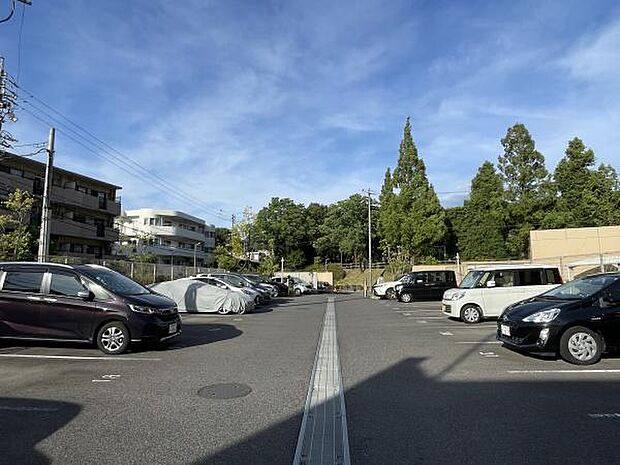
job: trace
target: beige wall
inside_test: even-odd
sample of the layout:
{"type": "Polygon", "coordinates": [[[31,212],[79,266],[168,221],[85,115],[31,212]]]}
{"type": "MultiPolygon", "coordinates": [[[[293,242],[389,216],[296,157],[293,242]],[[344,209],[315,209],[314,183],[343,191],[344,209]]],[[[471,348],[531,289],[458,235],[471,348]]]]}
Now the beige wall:
{"type": "Polygon", "coordinates": [[[616,253],[620,252],[620,226],[607,226],[605,227],[579,228],[530,231],[530,247],[532,260],[543,260],[548,258],[567,257],[573,257],[602,254],[616,253]]]}

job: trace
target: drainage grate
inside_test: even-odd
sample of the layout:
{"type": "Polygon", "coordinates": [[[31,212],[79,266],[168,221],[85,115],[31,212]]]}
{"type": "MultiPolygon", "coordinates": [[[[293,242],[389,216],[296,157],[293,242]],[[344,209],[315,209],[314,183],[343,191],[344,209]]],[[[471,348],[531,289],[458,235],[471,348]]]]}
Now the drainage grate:
{"type": "Polygon", "coordinates": [[[246,396],[252,392],[252,390],[250,386],[244,384],[230,383],[223,383],[219,384],[214,384],[203,387],[198,390],[198,395],[205,398],[218,400],[238,398],[246,396]]]}

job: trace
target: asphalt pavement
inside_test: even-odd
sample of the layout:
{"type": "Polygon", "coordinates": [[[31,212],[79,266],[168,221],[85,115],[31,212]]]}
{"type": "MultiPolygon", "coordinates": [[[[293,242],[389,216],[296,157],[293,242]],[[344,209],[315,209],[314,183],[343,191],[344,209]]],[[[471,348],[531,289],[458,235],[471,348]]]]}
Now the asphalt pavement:
{"type": "MultiPolygon", "coordinates": [[[[165,349],[141,346],[122,356],[106,357],[92,347],[82,345],[3,343],[0,347],[0,464],[64,464],[292,464],[316,362],[327,300],[325,295],[280,299],[255,313],[240,316],[184,315],[184,334],[165,349]]],[[[614,441],[620,428],[620,407],[617,394],[620,376],[620,357],[612,356],[591,367],[575,367],[559,360],[524,356],[502,347],[495,339],[495,321],[471,326],[444,317],[437,302],[402,303],[364,299],[359,295],[334,295],[337,328],[337,348],[342,380],[351,463],[355,464],[620,463],[620,453],[614,441]]]]}

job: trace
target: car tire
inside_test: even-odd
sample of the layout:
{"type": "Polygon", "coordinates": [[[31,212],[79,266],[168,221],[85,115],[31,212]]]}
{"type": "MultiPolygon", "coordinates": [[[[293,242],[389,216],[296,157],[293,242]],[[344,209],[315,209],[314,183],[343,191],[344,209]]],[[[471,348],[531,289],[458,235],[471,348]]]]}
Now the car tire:
{"type": "Polygon", "coordinates": [[[602,355],[604,344],[602,337],[596,332],[581,326],[574,326],[565,331],[560,340],[560,356],[566,361],[572,364],[579,365],[591,365],[597,363],[600,359],[602,355]]]}
{"type": "Polygon", "coordinates": [[[97,333],[96,342],[98,349],[107,355],[116,355],[121,354],[127,350],[130,340],[130,335],[126,325],[119,321],[113,321],[103,325],[97,333]]]}
{"type": "Polygon", "coordinates": [[[294,295],[296,296],[300,296],[302,293],[300,289],[295,289],[294,291],[294,295]]]}
{"type": "Polygon", "coordinates": [[[409,303],[413,301],[413,297],[411,293],[407,292],[405,292],[400,294],[399,299],[400,301],[405,303],[409,303]]]}
{"type": "Polygon", "coordinates": [[[279,296],[279,290],[276,288],[273,292],[272,296],[274,297],[274,298],[279,296]]]}
{"type": "Polygon", "coordinates": [[[389,300],[396,300],[397,296],[395,290],[392,288],[388,288],[385,293],[385,297],[389,300]]]}
{"type": "Polygon", "coordinates": [[[483,317],[481,309],[476,305],[467,305],[462,308],[460,315],[461,320],[467,324],[476,324],[481,322],[483,317]]]}

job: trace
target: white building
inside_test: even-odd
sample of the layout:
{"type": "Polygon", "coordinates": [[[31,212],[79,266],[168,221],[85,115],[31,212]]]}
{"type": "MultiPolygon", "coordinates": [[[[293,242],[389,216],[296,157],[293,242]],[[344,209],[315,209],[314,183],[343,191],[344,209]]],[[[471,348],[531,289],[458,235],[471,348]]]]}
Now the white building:
{"type": "Polygon", "coordinates": [[[215,248],[215,226],[207,224],[201,219],[179,211],[145,208],[134,210],[128,210],[121,216],[117,220],[122,245],[121,250],[129,255],[149,253],[158,256],[159,263],[192,266],[196,257],[196,266],[208,266],[214,261],[213,252],[215,248]]]}

